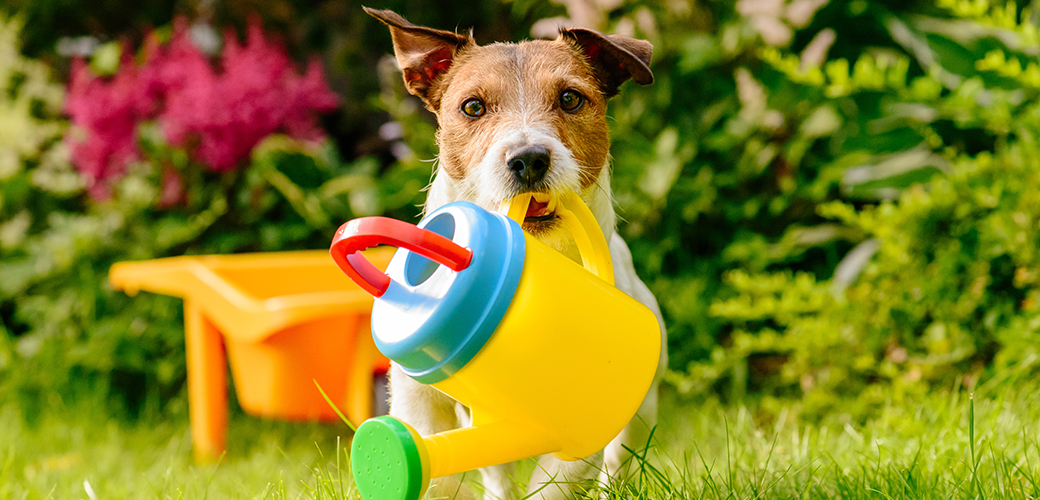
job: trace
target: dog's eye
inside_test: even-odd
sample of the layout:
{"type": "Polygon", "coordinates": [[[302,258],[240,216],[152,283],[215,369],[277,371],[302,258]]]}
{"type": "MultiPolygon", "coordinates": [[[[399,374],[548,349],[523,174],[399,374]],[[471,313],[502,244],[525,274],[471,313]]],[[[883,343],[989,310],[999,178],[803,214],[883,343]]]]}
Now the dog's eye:
{"type": "Polygon", "coordinates": [[[468,116],[475,118],[479,117],[485,114],[486,109],[482,100],[475,98],[470,98],[462,103],[461,110],[468,116]]]}
{"type": "Polygon", "coordinates": [[[573,90],[564,90],[560,95],[559,100],[561,108],[566,111],[573,112],[581,107],[585,100],[584,96],[578,92],[573,90]]]}

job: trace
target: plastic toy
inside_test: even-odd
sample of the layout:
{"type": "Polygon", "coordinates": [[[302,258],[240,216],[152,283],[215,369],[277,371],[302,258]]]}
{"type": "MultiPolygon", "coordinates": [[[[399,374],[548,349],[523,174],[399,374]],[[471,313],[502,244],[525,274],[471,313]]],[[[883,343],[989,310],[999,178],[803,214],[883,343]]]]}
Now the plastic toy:
{"type": "MultiPolygon", "coordinates": [[[[473,426],[422,437],[405,423],[393,417],[378,417],[362,423],[352,443],[351,462],[356,486],[365,500],[417,500],[424,494],[430,479],[548,453],[565,460],[580,460],[598,451],[619,433],[635,413],[651,383],[660,353],[659,325],[651,311],[613,286],[613,273],[607,245],[591,213],[575,194],[561,198],[555,212],[577,241],[585,268],[522,231],[520,224],[502,214],[488,212],[466,201],[449,204],[430,214],[416,226],[387,218],[359,218],[341,226],[330,250],[339,267],[377,298],[372,309],[372,330],[377,348],[415,379],[435,387],[471,408],[473,426]],[[384,276],[357,251],[383,243],[399,247],[384,276]]],[[[524,216],[530,195],[524,195],[504,208],[518,220],[524,216]]]]}
{"type": "MultiPolygon", "coordinates": [[[[228,410],[226,373],[229,360],[239,405],[248,413],[260,417],[290,420],[333,420],[338,418],[315,386],[315,381],[355,424],[371,416],[373,373],[387,370],[389,363],[374,347],[367,325],[373,297],[344,276],[324,251],[178,257],[145,261],[116,263],[108,276],[113,287],[134,296],[139,289],[184,298],[190,422],[196,462],[216,461],[225,451],[228,410]]],[[[386,264],[393,252],[387,248],[365,253],[367,259],[386,264]]]]}

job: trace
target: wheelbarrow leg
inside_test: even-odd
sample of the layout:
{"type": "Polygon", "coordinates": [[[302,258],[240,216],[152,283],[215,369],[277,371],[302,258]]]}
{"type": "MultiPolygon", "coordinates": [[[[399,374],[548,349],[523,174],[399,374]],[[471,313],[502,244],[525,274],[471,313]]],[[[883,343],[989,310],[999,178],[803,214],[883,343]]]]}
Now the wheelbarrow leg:
{"type": "Polygon", "coordinates": [[[184,302],[187,364],[187,381],[189,393],[189,410],[195,462],[200,463],[211,463],[217,461],[226,450],[226,441],[228,414],[226,359],[220,332],[205,318],[200,308],[190,298],[184,302]]]}

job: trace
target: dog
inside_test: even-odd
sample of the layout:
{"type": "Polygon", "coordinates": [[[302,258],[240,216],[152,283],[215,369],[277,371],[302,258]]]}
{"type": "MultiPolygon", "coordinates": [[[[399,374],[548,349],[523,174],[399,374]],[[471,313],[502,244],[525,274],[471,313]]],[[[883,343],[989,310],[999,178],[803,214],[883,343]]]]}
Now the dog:
{"type": "MultiPolygon", "coordinates": [[[[657,421],[658,386],[667,363],[665,331],[656,299],[635,273],[629,248],[615,231],[616,218],[610,181],[607,100],[617,94],[621,84],[629,79],[646,86],[654,81],[649,66],[653,46],[646,41],[579,28],[561,29],[557,39],[478,45],[471,35],[413,25],[395,12],[365,8],[366,12],[389,27],[396,59],[408,91],[421,99],[437,118],[439,156],[424,208],[428,212],[452,201],[469,200],[491,211],[520,193],[534,192],[522,229],[580,263],[577,248],[552,211],[554,195],[577,191],[593,213],[609,245],[617,287],[653,310],[661,326],[662,350],[656,377],[635,417],[606,449],[582,461],[566,462],[551,456],[540,457],[527,489],[544,499],[566,498],[596,482],[624,474],[631,458],[627,451],[644,448],[657,421]]],[[[392,365],[390,376],[390,414],[409,424],[423,436],[469,425],[468,410],[433,387],[420,384],[392,365]]],[[[512,464],[481,469],[485,498],[515,499],[512,464]]],[[[457,477],[434,479],[428,498],[473,498],[457,477]]]]}

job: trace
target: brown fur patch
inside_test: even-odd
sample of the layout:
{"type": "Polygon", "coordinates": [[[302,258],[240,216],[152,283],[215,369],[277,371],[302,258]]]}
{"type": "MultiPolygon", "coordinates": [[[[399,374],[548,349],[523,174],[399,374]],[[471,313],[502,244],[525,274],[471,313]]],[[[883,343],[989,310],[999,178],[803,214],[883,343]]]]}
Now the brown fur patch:
{"type": "MultiPolygon", "coordinates": [[[[438,79],[427,94],[430,102],[436,104],[439,126],[440,165],[448,175],[456,179],[464,178],[482,159],[496,139],[504,132],[524,126],[546,128],[568,148],[581,169],[581,187],[586,188],[595,182],[607,160],[609,139],[606,117],[606,99],[593,67],[578,48],[564,40],[547,41],[537,40],[513,44],[495,44],[484,46],[468,46],[456,54],[452,65],[443,78],[438,79]],[[587,100],[573,113],[560,108],[559,94],[568,89],[580,92],[587,100]],[[469,117],[461,111],[462,103],[471,98],[478,98],[485,102],[486,113],[478,118],[469,117]]],[[[502,169],[506,168],[506,158],[502,158],[502,169]]]]}

